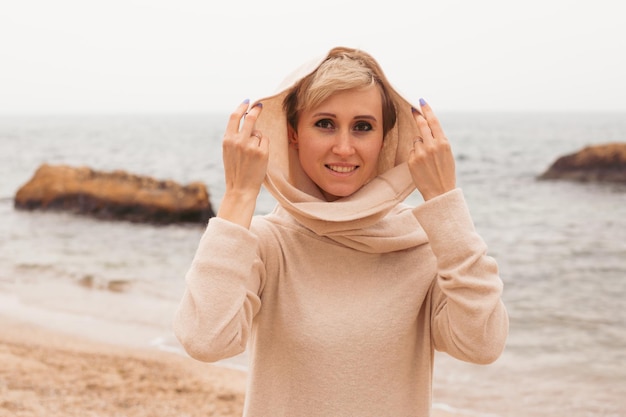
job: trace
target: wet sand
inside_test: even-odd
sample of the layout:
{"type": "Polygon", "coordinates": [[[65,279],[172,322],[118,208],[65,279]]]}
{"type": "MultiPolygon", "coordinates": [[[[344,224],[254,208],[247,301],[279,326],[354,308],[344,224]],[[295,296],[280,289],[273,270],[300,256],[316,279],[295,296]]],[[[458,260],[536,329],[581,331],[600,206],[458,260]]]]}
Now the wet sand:
{"type": "MultiPolygon", "coordinates": [[[[0,417],[33,417],[37,416],[56,417],[159,417],[163,416],[192,417],[238,417],[242,415],[246,374],[242,371],[199,362],[174,353],[116,345],[111,345],[56,332],[0,315],[0,417]]],[[[441,410],[433,410],[432,417],[454,417],[458,415],[441,410]]]]}

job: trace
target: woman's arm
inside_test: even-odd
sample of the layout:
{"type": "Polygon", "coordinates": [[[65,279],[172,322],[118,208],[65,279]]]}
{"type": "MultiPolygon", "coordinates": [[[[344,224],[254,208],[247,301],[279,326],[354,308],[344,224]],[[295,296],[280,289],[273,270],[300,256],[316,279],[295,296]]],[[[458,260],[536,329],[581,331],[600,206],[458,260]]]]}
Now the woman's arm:
{"type": "Polygon", "coordinates": [[[495,260],[487,254],[487,246],[475,229],[461,190],[456,189],[431,200],[414,209],[414,213],[427,234],[432,250],[437,259],[437,280],[433,287],[431,311],[431,330],[435,349],[446,352],[459,359],[475,363],[485,364],[495,361],[503,351],[508,333],[508,316],[501,298],[503,287],[495,260]]]}
{"type": "Polygon", "coordinates": [[[498,358],[504,348],[508,331],[508,316],[501,299],[503,284],[499,276],[496,261],[487,255],[487,246],[476,231],[461,190],[456,188],[455,163],[449,142],[433,110],[424,100],[420,99],[420,111],[414,110],[416,125],[416,138],[408,160],[410,170],[416,186],[426,202],[415,209],[414,213],[427,234],[434,254],[437,259],[437,280],[432,290],[431,330],[435,349],[444,351],[460,359],[477,363],[489,363],[498,358]]]}
{"type": "Polygon", "coordinates": [[[174,325],[174,332],[189,355],[199,360],[211,362],[233,356],[244,351],[251,330],[253,318],[260,308],[261,302],[258,295],[264,276],[264,268],[257,254],[258,241],[247,229],[219,218],[213,218],[205,231],[186,277],[186,289],[175,316],[174,325]]]}
{"type": "Polygon", "coordinates": [[[249,101],[245,100],[231,114],[223,137],[222,149],[225,180],[225,192],[216,218],[210,220],[186,277],[186,289],[176,314],[174,324],[175,334],[188,353],[196,359],[211,362],[235,355],[244,351],[251,329],[253,318],[260,308],[259,290],[264,270],[257,254],[258,240],[248,231],[255,209],[257,197],[266,174],[269,151],[269,140],[254,126],[262,107],[260,103],[249,109],[249,101]]]}

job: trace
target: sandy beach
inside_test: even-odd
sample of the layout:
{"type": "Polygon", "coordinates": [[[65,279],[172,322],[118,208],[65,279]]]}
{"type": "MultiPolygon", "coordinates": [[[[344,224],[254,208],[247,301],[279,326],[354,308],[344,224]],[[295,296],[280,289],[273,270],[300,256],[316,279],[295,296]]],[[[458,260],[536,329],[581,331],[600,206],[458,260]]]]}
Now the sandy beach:
{"type": "MultiPolygon", "coordinates": [[[[57,417],[144,417],[177,416],[230,417],[241,416],[245,390],[246,372],[202,363],[180,355],[147,348],[141,349],[117,345],[111,345],[56,332],[0,315],[0,417],[32,417],[36,416],[57,417]]],[[[453,417],[456,415],[442,410],[434,410],[432,417],[453,417]]]]}
{"type": "Polygon", "coordinates": [[[57,417],[120,416],[136,417],[145,416],[241,416],[245,385],[245,373],[198,362],[176,354],[147,349],[138,349],[98,343],[50,331],[0,316],[0,401],[0,416],[30,417],[35,416],[57,417]]]}

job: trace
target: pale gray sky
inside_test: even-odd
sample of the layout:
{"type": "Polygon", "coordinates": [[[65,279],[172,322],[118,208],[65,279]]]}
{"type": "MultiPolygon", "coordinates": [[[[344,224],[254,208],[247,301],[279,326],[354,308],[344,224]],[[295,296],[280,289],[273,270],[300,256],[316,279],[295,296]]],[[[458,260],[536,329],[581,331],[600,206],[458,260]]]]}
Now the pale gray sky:
{"type": "Polygon", "coordinates": [[[413,102],[424,96],[438,110],[626,111],[626,31],[619,1],[506,0],[440,0],[418,1],[396,0],[360,1],[319,0],[305,2],[281,0],[100,0],[0,0],[0,113],[189,112],[229,111],[245,98],[255,99],[272,93],[283,77],[304,62],[338,45],[357,47],[370,52],[380,63],[395,87],[413,102]]]}

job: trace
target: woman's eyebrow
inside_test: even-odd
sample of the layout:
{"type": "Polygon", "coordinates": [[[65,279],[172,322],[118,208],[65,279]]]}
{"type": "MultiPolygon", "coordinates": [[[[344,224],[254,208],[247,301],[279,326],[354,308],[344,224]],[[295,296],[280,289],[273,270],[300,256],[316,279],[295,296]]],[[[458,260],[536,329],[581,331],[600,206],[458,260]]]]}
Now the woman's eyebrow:
{"type": "Polygon", "coordinates": [[[355,119],[368,119],[370,120],[377,121],[376,117],[375,117],[371,115],[358,115],[353,118],[355,119]]]}
{"type": "Polygon", "coordinates": [[[314,118],[321,117],[329,117],[336,118],[336,115],[332,113],[320,112],[313,115],[314,118]]]}
{"type": "MultiPolygon", "coordinates": [[[[314,118],[321,117],[326,117],[337,118],[336,114],[324,112],[320,112],[313,115],[314,118]]],[[[376,117],[375,117],[371,115],[357,115],[353,117],[354,120],[359,119],[366,119],[370,120],[377,121],[376,117]]]]}

